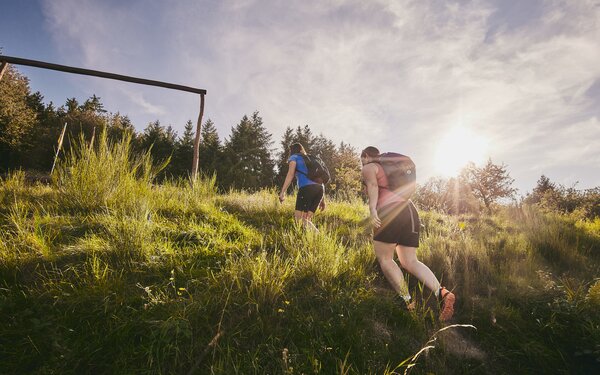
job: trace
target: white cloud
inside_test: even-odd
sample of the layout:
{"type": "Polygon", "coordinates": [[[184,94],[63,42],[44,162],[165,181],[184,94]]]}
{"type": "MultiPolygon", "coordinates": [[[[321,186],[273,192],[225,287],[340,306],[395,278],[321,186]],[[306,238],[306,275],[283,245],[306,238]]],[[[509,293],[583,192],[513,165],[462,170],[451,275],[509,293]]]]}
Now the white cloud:
{"type": "MultiPolygon", "coordinates": [[[[340,1],[332,2],[226,1],[116,2],[61,0],[44,2],[47,16],[56,40],[70,60],[95,68],[208,88],[206,115],[214,120],[223,138],[242,115],[259,109],[277,144],[286,126],[310,125],[314,132],[361,147],[372,144],[413,154],[425,178],[433,173],[434,140],[459,123],[479,131],[491,140],[490,156],[497,162],[506,162],[520,184],[533,184],[539,175],[528,168],[532,165],[550,169],[568,164],[592,170],[584,179],[598,184],[599,167],[591,162],[599,159],[597,110],[600,100],[585,93],[600,76],[600,10],[595,1],[547,1],[516,5],[502,1],[443,2],[433,1],[340,1]]],[[[113,102],[105,104],[146,122],[157,116],[181,131],[186,120],[197,116],[197,97],[141,88],[122,90],[103,82],[100,96],[113,102]]]]}
{"type": "Polygon", "coordinates": [[[137,105],[141,107],[145,113],[147,113],[158,116],[162,116],[168,113],[164,106],[153,104],[148,101],[144,96],[142,92],[135,90],[129,89],[123,89],[122,91],[127,97],[132,102],[137,105]]]}

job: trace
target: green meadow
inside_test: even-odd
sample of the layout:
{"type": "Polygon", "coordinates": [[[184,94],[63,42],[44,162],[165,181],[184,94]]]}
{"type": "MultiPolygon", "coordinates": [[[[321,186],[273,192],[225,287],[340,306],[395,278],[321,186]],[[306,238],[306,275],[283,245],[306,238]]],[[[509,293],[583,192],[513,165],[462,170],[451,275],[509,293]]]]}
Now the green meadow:
{"type": "Polygon", "coordinates": [[[594,221],[545,212],[530,206],[506,206],[491,214],[453,216],[422,210],[422,238],[418,255],[458,298],[454,320],[444,326],[437,320],[438,306],[428,290],[408,278],[416,309],[409,311],[383,278],[371,247],[367,206],[359,199],[332,199],[315,221],[320,233],[307,233],[293,223],[293,196],[280,205],[275,190],[218,193],[214,178],[153,183],[161,166],[153,165],[150,155],[132,156],[128,139],[112,144],[101,136],[95,149],[81,147],[57,167],[51,185],[27,184],[23,173],[14,173],[0,182],[0,374],[278,374],[484,374],[599,373],[600,356],[600,218],[594,221]]]}

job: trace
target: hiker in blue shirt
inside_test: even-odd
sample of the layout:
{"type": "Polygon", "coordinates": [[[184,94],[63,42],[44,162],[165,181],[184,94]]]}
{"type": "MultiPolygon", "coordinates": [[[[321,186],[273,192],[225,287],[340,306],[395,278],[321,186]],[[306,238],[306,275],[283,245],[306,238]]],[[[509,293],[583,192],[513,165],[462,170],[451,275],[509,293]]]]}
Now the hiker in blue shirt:
{"type": "Polygon", "coordinates": [[[308,170],[304,158],[307,154],[303,146],[299,143],[295,143],[290,146],[290,156],[288,160],[289,167],[279,198],[281,204],[285,199],[286,192],[295,177],[299,188],[296,201],[294,217],[296,221],[300,223],[306,228],[313,230],[317,230],[312,222],[312,218],[318,207],[325,210],[324,188],[323,184],[313,181],[308,178],[308,170]]]}

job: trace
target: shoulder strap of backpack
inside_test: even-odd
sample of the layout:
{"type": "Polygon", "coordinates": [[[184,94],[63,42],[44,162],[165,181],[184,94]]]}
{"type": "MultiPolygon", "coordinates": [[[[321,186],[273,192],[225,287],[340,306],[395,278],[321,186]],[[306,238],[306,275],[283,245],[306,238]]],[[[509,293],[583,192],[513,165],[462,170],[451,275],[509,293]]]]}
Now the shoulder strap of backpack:
{"type": "MultiPolygon", "coordinates": [[[[300,155],[304,162],[305,166],[308,172],[307,156],[301,153],[297,154],[300,155]]],[[[308,173],[306,173],[302,171],[298,168],[298,164],[297,162],[296,168],[296,172],[300,173],[308,177],[308,173]]]]}

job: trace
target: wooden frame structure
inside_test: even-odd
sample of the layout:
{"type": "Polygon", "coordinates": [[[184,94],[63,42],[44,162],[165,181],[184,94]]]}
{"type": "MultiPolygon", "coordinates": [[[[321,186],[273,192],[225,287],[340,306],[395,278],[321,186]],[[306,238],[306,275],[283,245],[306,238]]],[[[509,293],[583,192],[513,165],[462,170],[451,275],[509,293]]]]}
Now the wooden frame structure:
{"type": "Polygon", "coordinates": [[[65,72],[70,73],[98,77],[152,86],[153,86],[199,94],[200,96],[200,110],[197,122],[192,169],[192,177],[194,180],[197,178],[199,162],[199,150],[202,121],[204,110],[206,90],[197,88],[159,81],[129,76],[106,72],[88,69],[55,64],[46,62],[2,55],[0,55],[0,80],[1,80],[9,64],[18,65],[22,65],[65,72]]]}

